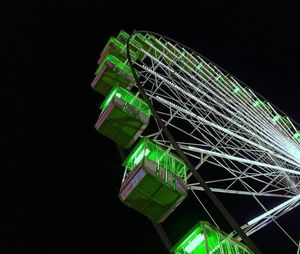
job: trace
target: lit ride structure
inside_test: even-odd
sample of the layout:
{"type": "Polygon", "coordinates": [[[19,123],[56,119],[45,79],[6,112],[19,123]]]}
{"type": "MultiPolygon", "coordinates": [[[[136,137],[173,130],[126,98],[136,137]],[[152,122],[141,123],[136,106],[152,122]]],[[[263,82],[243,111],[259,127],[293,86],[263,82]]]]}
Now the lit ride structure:
{"type": "MultiPolygon", "coordinates": [[[[93,89],[106,97],[100,107],[102,111],[95,125],[97,131],[114,141],[121,147],[130,151],[123,163],[124,175],[121,185],[119,197],[124,204],[140,212],[156,223],[164,221],[173,210],[185,199],[189,192],[205,207],[198,194],[208,189],[212,192],[243,196],[254,200],[257,207],[250,213],[258,215],[241,225],[242,232],[249,236],[272,222],[277,224],[299,251],[299,244],[277,221],[280,217],[300,205],[300,132],[293,121],[243,83],[201,55],[173,40],[151,32],[135,32],[131,36],[122,30],[116,37],[111,37],[102,51],[98,62],[99,66],[91,85],[93,89]],[[205,175],[201,170],[204,162],[212,166],[205,182],[206,187],[192,177],[193,169],[205,175]],[[163,130],[160,121],[176,139],[176,145],[163,130]],[[263,203],[270,198],[276,205],[271,208],[263,203]],[[178,148],[185,156],[178,155],[178,148]],[[191,164],[186,165],[186,158],[191,164]]],[[[237,231],[227,235],[216,227],[201,221],[174,246],[170,251],[174,253],[252,253],[252,251],[240,242],[241,238],[237,231]]]]}

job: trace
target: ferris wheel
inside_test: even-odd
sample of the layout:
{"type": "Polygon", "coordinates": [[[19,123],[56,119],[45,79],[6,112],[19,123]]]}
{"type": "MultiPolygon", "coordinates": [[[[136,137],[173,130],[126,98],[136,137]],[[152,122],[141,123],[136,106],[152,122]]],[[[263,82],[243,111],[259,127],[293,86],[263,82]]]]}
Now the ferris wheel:
{"type": "MultiPolygon", "coordinates": [[[[102,111],[95,126],[97,130],[113,140],[125,149],[131,149],[123,164],[125,169],[119,197],[123,203],[134,208],[156,222],[164,221],[190,193],[205,208],[200,196],[201,192],[228,194],[233,199],[237,196],[254,199],[256,206],[250,214],[245,214],[243,224],[239,226],[244,234],[248,237],[272,222],[277,225],[299,252],[299,241],[300,233],[295,237],[290,235],[283,225],[279,224],[278,219],[300,205],[300,132],[297,128],[297,124],[252,89],[198,53],[169,38],[148,31],[136,31],[130,36],[122,30],[117,36],[111,38],[101,53],[98,69],[92,87],[106,97],[101,106],[102,111]],[[212,165],[210,174],[203,172],[203,163],[212,165]],[[206,175],[205,182],[201,181],[200,175],[206,175]],[[264,203],[271,199],[273,207],[264,203]],[[249,215],[256,215],[249,220],[249,215]]],[[[230,236],[240,241],[243,238],[236,229],[230,236]]],[[[229,253],[252,253],[246,251],[229,253]]],[[[194,253],[186,251],[173,253],[194,253]]],[[[209,253],[217,253],[214,248],[209,253]]],[[[294,221],[299,224],[299,217],[294,221]]]]}

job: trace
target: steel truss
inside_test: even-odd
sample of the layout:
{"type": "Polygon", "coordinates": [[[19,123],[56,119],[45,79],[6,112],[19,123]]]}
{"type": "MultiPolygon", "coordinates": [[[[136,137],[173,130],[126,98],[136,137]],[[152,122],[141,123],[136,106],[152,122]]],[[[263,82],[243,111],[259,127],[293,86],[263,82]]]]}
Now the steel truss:
{"type": "MultiPolygon", "coordinates": [[[[201,173],[203,162],[223,168],[222,174],[215,174],[206,181],[213,192],[247,196],[252,197],[264,212],[246,223],[241,227],[249,236],[262,228],[274,221],[288,236],[297,247],[299,241],[294,239],[277,222],[278,218],[300,205],[300,143],[292,136],[297,130],[294,123],[287,117],[285,122],[277,121],[281,116],[270,103],[265,102],[250,89],[246,87],[239,81],[199,55],[184,48],[177,43],[149,34],[145,34],[145,43],[150,47],[147,51],[133,44],[129,46],[143,53],[145,57],[140,61],[135,62],[135,68],[139,71],[141,84],[160,117],[171,132],[176,134],[176,139],[180,147],[192,162],[197,170],[201,173]],[[268,209],[260,197],[268,197],[277,201],[277,205],[268,209]]],[[[158,128],[145,135],[172,151],[174,149],[158,128]]],[[[194,181],[190,174],[188,186],[194,192],[203,190],[199,183],[194,181]]],[[[211,170],[217,170],[213,166],[211,170]]]]}

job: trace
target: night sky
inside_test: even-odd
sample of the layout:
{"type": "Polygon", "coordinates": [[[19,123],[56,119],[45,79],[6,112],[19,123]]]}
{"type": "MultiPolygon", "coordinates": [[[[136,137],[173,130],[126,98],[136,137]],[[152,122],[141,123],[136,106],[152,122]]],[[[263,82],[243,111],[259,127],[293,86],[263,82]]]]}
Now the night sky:
{"type": "MultiPolygon", "coordinates": [[[[151,30],[171,37],[193,48],[237,77],[274,104],[295,120],[300,122],[299,31],[299,14],[294,6],[270,8],[249,5],[250,1],[246,1],[242,4],[221,4],[214,1],[195,1],[164,4],[152,2],[120,3],[113,1],[90,3],[64,5],[54,3],[18,6],[13,8],[15,27],[11,29],[7,26],[13,39],[5,49],[5,63],[2,68],[10,78],[5,87],[12,89],[9,110],[5,110],[1,131],[2,145],[13,154],[1,167],[0,200],[3,214],[0,218],[0,253],[141,253],[145,254],[167,253],[149,220],[121,203],[118,196],[123,170],[118,152],[114,143],[96,132],[93,127],[100,112],[98,108],[104,98],[90,88],[99,54],[111,35],[115,35],[122,29],[131,32],[135,29],[151,30]],[[11,128],[6,122],[17,114],[17,122],[11,128]],[[17,145],[13,145],[7,135],[12,132],[17,145]]],[[[164,223],[167,232],[174,243],[198,220],[208,219],[198,203],[190,196],[164,223]]],[[[297,252],[294,247],[287,249],[291,244],[276,227],[269,226],[251,238],[264,253],[297,252]]],[[[240,199],[234,200],[220,196],[239,223],[255,215],[251,209],[252,204],[240,199]]],[[[280,221],[299,237],[299,207],[280,221]]],[[[216,212],[216,219],[226,232],[231,232],[222,216],[216,212]]],[[[203,199],[211,210],[215,209],[203,193],[203,199]]]]}

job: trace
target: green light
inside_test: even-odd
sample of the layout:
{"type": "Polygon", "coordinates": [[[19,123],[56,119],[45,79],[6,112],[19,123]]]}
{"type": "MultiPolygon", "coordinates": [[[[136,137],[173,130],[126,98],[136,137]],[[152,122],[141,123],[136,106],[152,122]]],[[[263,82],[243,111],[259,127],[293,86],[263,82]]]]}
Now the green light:
{"type": "Polygon", "coordinates": [[[240,87],[236,86],[235,87],[233,91],[232,91],[234,95],[235,93],[235,95],[239,93],[240,89],[240,87]]]}
{"type": "Polygon", "coordinates": [[[208,222],[200,221],[179,240],[179,242],[173,246],[170,252],[174,254],[198,254],[213,253],[242,254],[253,254],[253,252],[244,245],[212,225],[211,226],[208,222]]]}
{"type": "Polygon", "coordinates": [[[115,96],[121,99],[125,102],[126,105],[130,105],[134,108],[141,112],[147,116],[151,116],[151,111],[147,104],[141,99],[138,97],[132,94],[128,91],[122,87],[114,87],[116,88],[112,88],[112,89],[107,96],[107,97],[102,104],[101,103],[100,109],[104,110],[109,104],[112,101],[115,96]]]}
{"type": "Polygon", "coordinates": [[[123,30],[121,30],[118,35],[117,37],[118,39],[122,39],[127,40],[129,38],[129,34],[127,33],[123,30]]]}
{"type": "Polygon", "coordinates": [[[293,135],[294,139],[296,139],[298,141],[300,141],[300,131],[298,131],[293,135]]]}
{"type": "Polygon", "coordinates": [[[281,118],[282,116],[278,114],[276,114],[273,118],[274,123],[275,122],[278,122],[281,118]]]}
{"type": "Polygon", "coordinates": [[[142,150],[144,146],[144,142],[140,142],[139,145],[134,148],[134,149],[124,162],[125,164],[127,161],[131,161],[134,160],[135,162],[135,159],[140,152],[141,148],[142,150]]]}
{"type": "Polygon", "coordinates": [[[144,42],[147,41],[146,37],[140,33],[136,33],[134,37],[134,38],[138,38],[140,40],[144,42]]]}
{"type": "MultiPolygon", "coordinates": [[[[125,33],[121,31],[117,38],[114,38],[112,35],[106,44],[100,55],[101,55],[108,50],[109,47],[113,46],[115,49],[112,50],[114,51],[109,50],[110,53],[114,55],[121,56],[119,57],[123,58],[127,56],[126,46],[127,38],[125,38],[125,33]]],[[[132,58],[132,60],[136,61],[138,57],[138,56],[131,48],[130,50],[130,54],[132,58]]],[[[127,35],[129,36],[128,33],[127,35]]]]}
{"type": "Polygon", "coordinates": [[[135,157],[134,164],[138,165],[143,158],[147,156],[150,152],[151,151],[147,148],[143,150],[142,149],[142,153],[141,151],[136,158],[135,157]]]}
{"type": "Polygon", "coordinates": [[[100,109],[105,110],[112,100],[115,95],[117,91],[117,87],[115,88],[113,88],[110,92],[107,97],[102,104],[101,103],[100,109]]]}
{"type": "MultiPolygon", "coordinates": [[[[101,55],[106,51],[108,47],[114,45],[116,49],[120,52],[122,52],[126,50],[126,46],[121,42],[117,39],[112,36],[111,36],[107,43],[106,44],[100,55],[101,55]]],[[[132,51],[131,54],[134,54],[132,51]]]]}
{"type": "Polygon", "coordinates": [[[112,37],[110,40],[110,42],[114,44],[122,50],[126,49],[125,48],[125,45],[123,44],[118,40],[112,37]]]}
{"type": "MultiPolygon", "coordinates": [[[[127,48],[126,45],[122,44],[120,41],[115,38],[111,37],[110,41],[108,42],[114,44],[115,44],[116,47],[120,49],[119,50],[122,52],[124,52],[128,53],[126,52],[127,48]]],[[[136,60],[137,58],[137,54],[131,50],[130,49],[130,54],[133,60],[136,60]]]]}
{"type": "Polygon", "coordinates": [[[253,104],[253,106],[257,108],[258,107],[264,105],[264,102],[259,99],[257,99],[253,104]]]}
{"type": "Polygon", "coordinates": [[[118,87],[118,95],[116,96],[121,96],[118,98],[122,98],[122,99],[125,103],[130,105],[137,109],[141,112],[145,114],[147,116],[151,116],[151,111],[148,105],[141,99],[135,95],[131,93],[127,90],[121,87],[118,87]]]}
{"type": "Polygon", "coordinates": [[[199,71],[202,66],[202,63],[199,63],[195,68],[197,72],[199,71]]]}
{"type": "Polygon", "coordinates": [[[99,66],[95,74],[96,75],[98,74],[103,67],[103,66],[106,62],[110,62],[116,66],[116,67],[120,69],[126,73],[128,74],[126,75],[132,76],[132,73],[130,67],[125,63],[121,61],[121,60],[114,56],[110,54],[108,54],[104,59],[102,62],[99,66]]]}
{"type": "Polygon", "coordinates": [[[184,249],[187,253],[192,253],[192,251],[200,245],[204,240],[205,239],[203,235],[201,234],[197,235],[184,249]]]}
{"type": "Polygon", "coordinates": [[[182,51],[179,57],[179,58],[183,58],[181,57],[185,56],[185,51],[182,51]]]}
{"type": "Polygon", "coordinates": [[[127,169],[132,170],[138,165],[143,157],[145,157],[149,160],[153,162],[168,171],[186,181],[186,175],[187,167],[180,158],[170,152],[166,152],[163,148],[151,141],[147,138],[142,138],[140,141],[128,156],[125,160],[122,165],[126,167],[127,169]]]}

